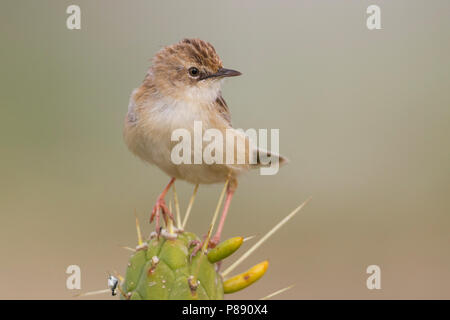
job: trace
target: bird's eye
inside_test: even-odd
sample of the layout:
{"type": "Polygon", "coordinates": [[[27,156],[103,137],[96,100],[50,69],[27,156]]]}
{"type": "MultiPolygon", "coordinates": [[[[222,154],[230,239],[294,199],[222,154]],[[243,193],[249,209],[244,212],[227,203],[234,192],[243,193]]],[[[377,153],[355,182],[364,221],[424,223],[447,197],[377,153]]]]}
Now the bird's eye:
{"type": "Polygon", "coordinates": [[[198,77],[200,73],[198,69],[195,67],[190,67],[188,71],[190,76],[194,77],[198,77]]]}

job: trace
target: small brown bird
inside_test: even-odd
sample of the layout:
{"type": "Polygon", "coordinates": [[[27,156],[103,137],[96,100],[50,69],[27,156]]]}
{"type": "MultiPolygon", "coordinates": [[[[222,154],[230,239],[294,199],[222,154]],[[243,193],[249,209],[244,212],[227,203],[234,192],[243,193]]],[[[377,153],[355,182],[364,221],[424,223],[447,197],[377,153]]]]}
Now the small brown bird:
{"type": "MultiPolygon", "coordinates": [[[[146,162],[154,164],[172,178],[158,198],[152,212],[150,222],[156,217],[157,229],[159,231],[159,218],[160,210],[166,218],[172,216],[164,200],[166,194],[176,179],[184,180],[194,184],[210,184],[228,181],[227,195],[217,232],[211,240],[211,247],[218,243],[232,198],[237,185],[237,177],[245,171],[262,166],[261,154],[281,164],[286,160],[282,157],[253,147],[244,132],[232,129],[230,111],[220,91],[224,78],[242,75],[237,71],[223,68],[221,60],[210,43],[197,39],[185,39],[180,42],[162,49],[156,54],[141,86],[132,92],[124,127],[124,138],[130,151],[146,162]],[[203,129],[216,129],[223,133],[227,132],[234,139],[227,139],[221,150],[226,157],[228,144],[238,141],[233,147],[233,159],[236,160],[240,154],[244,156],[246,162],[216,163],[173,163],[172,151],[177,142],[172,139],[173,130],[183,128],[194,134],[194,121],[200,121],[203,129]],[[237,148],[240,142],[245,148],[237,148]],[[254,155],[256,162],[250,161],[254,155]]],[[[199,152],[192,144],[192,156],[199,152]]],[[[202,141],[205,147],[206,142],[202,141]]]]}

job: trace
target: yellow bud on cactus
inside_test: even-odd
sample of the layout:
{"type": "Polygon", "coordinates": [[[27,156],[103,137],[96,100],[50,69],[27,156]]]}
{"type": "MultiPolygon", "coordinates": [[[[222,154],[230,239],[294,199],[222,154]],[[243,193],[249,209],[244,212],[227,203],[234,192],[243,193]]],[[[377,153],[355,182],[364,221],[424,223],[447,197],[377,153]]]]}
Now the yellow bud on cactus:
{"type": "MultiPolygon", "coordinates": [[[[218,244],[215,248],[208,250],[210,238],[227,186],[227,182],[223,189],[205,240],[201,242],[200,237],[193,233],[184,231],[184,228],[195,198],[197,187],[195,189],[182,224],[181,221],[176,193],[174,188],[175,206],[177,210],[177,222],[169,219],[166,222],[166,229],[159,229],[151,233],[147,240],[143,240],[138,220],[136,216],[136,226],[138,238],[138,243],[135,249],[128,247],[123,247],[133,252],[127,266],[125,277],[120,276],[116,271],[114,276],[110,274],[108,278],[108,289],[88,292],[79,296],[95,295],[109,292],[113,295],[120,293],[119,298],[129,300],[172,300],[223,299],[224,294],[230,294],[246,288],[258,280],[266,273],[268,266],[267,260],[256,265],[245,272],[223,281],[226,277],[283,225],[287,223],[309,200],[309,199],[295,209],[277,224],[255,244],[225,270],[220,272],[221,262],[239,249],[244,241],[244,237],[234,237],[218,244]]],[[[289,286],[266,296],[264,299],[272,297],[293,287],[289,286]]]]}
{"type": "Polygon", "coordinates": [[[231,278],[225,281],[223,284],[224,293],[227,294],[236,292],[241,290],[247,287],[261,278],[265,273],[268,267],[268,261],[266,260],[256,265],[247,271],[231,278]]]}
{"type": "Polygon", "coordinates": [[[215,248],[210,250],[207,255],[208,259],[211,263],[215,263],[222,260],[226,258],[235,252],[242,245],[243,241],[243,237],[236,237],[225,240],[221,243],[215,248]]]}

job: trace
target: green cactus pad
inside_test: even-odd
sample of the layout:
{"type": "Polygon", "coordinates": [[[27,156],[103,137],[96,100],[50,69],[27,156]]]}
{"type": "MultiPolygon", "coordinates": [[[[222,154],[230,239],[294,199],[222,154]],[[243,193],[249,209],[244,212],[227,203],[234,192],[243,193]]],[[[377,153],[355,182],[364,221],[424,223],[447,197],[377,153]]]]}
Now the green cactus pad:
{"type": "Polygon", "coordinates": [[[137,250],[130,258],[125,278],[122,284],[122,298],[129,299],[158,300],[175,299],[190,300],[212,300],[223,299],[223,285],[221,276],[216,272],[215,265],[209,261],[207,257],[200,252],[190,259],[193,248],[189,248],[190,241],[200,239],[193,233],[185,232],[178,235],[176,239],[166,239],[162,237],[152,239],[137,248],[137,250]]]}

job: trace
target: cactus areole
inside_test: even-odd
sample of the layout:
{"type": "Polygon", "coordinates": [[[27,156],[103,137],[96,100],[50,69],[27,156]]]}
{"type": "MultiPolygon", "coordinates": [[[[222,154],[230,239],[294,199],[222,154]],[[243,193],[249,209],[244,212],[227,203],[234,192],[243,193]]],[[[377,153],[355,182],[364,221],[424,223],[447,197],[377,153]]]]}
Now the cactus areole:
{"type": "MultiPolygon", "coordinates": [[[[125,278],[118,274],[108,277],[108,289],[114,295],[120,291],[120,299],[131,300],[222,300],[225,294],[230,294],[244,289],[260,279],[266,272],[269,264],[267,260],[259,263],[247,271],[224,280],[235,268],[275,232],[298,212],[309,200],[299,206],[276,225],[264,236],[237,260],[221,273],[218,272],[222,261],[237,251],[245,240],[241,237],[229,238],[208,251],[208,245],[211,233],[222,200],[220,200],[206,238],[202,245],[199,237],[193,233],[184,231],[180,221],[176,228],[170,219],[166,223],[166,229],[160,229],[159,233],[153,232],[147,241],[143,241],[138,219],[136,218],[136,223],[138,242],[136,249],[124,247],[134,252],[128,262],[125,278]]],[[[290,286],[275,292],[264,298],[268,298],[285,291],[293,286],[290,286]]],[[[101,293],[105,290],[101,290],[90,294],[101,293]]],[[[187,218],[190,209],[188,208],[186,215],[187,218]]]]}
{"type": "Polygon", "coordinates": [[[139,246],[130,258],[122,288],[121,299],[168,300],[214,300],[223,299],[224,292],[222,278],[216,270],[215,264],[210,262],[205,254],[198,252],[194,257],[190,257],[193,249],[192,242],[199,239],[195,234],[188,232],[178,233],[175,239],[166,238],[162,236],[153,238],[139,246]]]}

